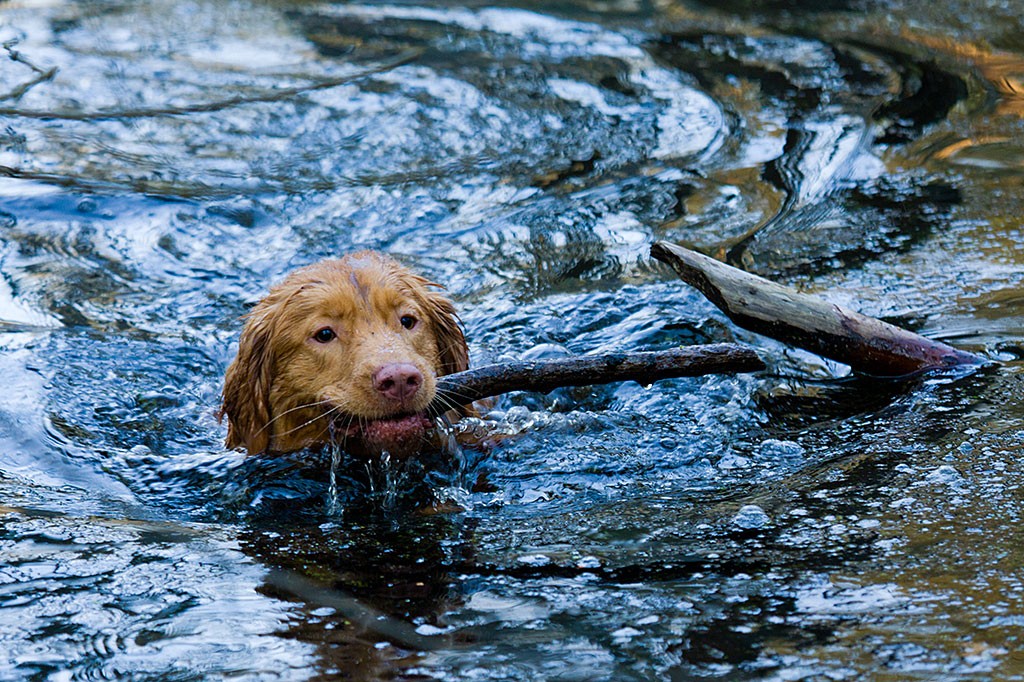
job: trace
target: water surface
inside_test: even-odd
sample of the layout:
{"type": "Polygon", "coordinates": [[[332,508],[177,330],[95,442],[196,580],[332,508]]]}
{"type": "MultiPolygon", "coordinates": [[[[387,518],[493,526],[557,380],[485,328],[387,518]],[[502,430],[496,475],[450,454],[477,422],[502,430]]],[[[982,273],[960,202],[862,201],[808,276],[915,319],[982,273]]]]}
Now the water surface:
{"type": "Polygon", "coordinates": [[[236,1],[15,1],[0,4],[0,248],[0,679],[618,679],[1022,679],[1021,458],[1024,447],[1024,147],[1024,16],[1013,3],[904,1],[452,4],[236,1]],[[327,458],[301,455],[258,461],[225,449],[216,414],[223,370],[234,354],[242,313],[291,268],[364,247],[386,251],[446,286],[462,312],[474,362],[734,340],[759,347],[771,366],[765,374],[507,395],[481,427],[516,434],[490,453],[467,451],[388,474],[348,462],[339,473],[340,511],[331,509],[327,458]],[[997,360],[988,370],[895,382],[848,376],[846,369],[739,330],[646,254],[654,239],[674,241],[997,360]],[[423,514],[430,503],[446,503],[447,513],[423,514]]]}

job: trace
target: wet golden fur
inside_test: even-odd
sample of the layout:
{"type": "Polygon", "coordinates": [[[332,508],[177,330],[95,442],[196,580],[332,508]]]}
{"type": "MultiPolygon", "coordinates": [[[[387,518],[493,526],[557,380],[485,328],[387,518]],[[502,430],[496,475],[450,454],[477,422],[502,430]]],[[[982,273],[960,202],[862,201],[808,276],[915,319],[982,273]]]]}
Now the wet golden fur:
{"type": "Polygon", "coordinates": [[[409,271],[391,258],[375,252],[359,252],[337,260],[328,260],[299,269],[271,289],[246,317],[237,356],[226,372],[221,415],[228,419],[227,447],[243,447],[250,453],[294,451],[328,442],[341,429],[347,449],[359,455],[374,451],[361,436],[360,426],[397,417],[397,407],[374,388],[374,373],[391,361],[413,366],[422,374],[422,386],[401,409],[401,414],[422,413],[436,394],[436,377],[464,370],[468,367],[467,347],[453,304],[437,290],[438,286],[409,271]],[[318,341],[316,335],[327,327],[336,336],[329,342],[318,341]],[[405,328],[410,319],[417,320],[412,328],[405,328]]]}

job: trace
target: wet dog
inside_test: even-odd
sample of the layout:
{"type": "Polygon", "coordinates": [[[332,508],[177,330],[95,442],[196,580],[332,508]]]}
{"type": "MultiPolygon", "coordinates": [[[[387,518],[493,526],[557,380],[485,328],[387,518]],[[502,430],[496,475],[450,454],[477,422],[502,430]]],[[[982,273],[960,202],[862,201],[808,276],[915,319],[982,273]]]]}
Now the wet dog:
{"type": "Polygon", "coordinates": [[[237,356],[226,372],[221,415],[228,420],[227,447],[244,447],[250,454],[290,452],[334,442],[355,456],[371,456],[385,451],[396,457],[407,457],[422,448],[434,425],[425,411],[437,393],[436,377],[468,369],[468,351],[453,303],[437,290],[441,287],[413,273],[386,255],[367,251],[303,267],[272,288],[246,317],[237,356]]]}

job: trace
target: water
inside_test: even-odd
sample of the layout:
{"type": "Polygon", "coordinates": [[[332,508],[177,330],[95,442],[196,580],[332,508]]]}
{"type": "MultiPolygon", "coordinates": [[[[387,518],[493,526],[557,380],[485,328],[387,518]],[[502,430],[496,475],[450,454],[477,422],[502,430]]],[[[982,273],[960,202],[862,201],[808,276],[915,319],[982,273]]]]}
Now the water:
{"type": "Polygon", "coordinates": [[[0,653],[0,679],[590,679],[1024,679],[1020,523],[1024,409],[1024,236],[1021,225],[1023,14],[1015,2],[827,2],[380,4],[209,0],[3,3],[0,15],[0,205],[0,653]],[[506,396],[485,419],[453,427],[508,434],[497,448],[374,468],[329,453],[254,460],[225,450],[215,408],[246,308],[291,268],[359,248],[383,249],[448,287],[465,323],[474,362],[733,340],[760,347],[771,368],[759,376],[709,377],[506,396]],[[646,256],[654,239],[670,239],[1000,361],[988,370],[895,383],[847,376],[843,368],[734,328],[707,302],[646,256]]]}

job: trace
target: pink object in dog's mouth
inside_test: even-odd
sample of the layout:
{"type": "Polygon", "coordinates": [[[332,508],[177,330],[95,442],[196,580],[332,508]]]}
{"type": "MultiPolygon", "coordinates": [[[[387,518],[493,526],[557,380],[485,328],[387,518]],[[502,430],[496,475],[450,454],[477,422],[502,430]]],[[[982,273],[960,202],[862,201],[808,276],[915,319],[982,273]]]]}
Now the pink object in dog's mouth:
{"type": "Polygon", "coordinates": [[[357,439],[374,454],[386,452],[393,456],[403,458],[416,453],[423,445],[428,431],[434,427],[434,422],[423,413],[364,421],[347,429],[346,437],[357,439]]]}

